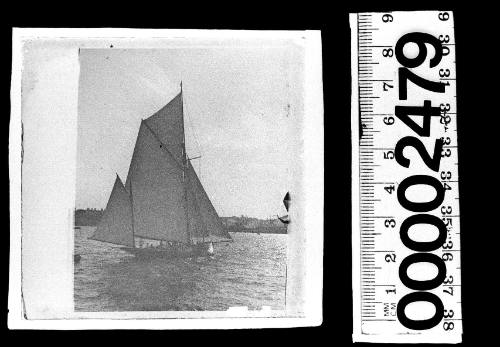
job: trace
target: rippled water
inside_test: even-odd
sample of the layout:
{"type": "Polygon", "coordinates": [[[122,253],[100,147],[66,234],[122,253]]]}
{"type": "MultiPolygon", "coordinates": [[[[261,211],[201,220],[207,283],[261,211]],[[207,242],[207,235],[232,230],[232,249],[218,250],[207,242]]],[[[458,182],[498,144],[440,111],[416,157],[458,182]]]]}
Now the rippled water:
{"type": "Polygon", "coordinates": [[[94,227],[82,227],[75,231],[75,254],[82,254],[81,262],[75,265],[75,275],[74,288],[75,310],[80,311],[143,311],[224,310],[232,306],[246,306],[252,310],[267,306],[277,310],[284,310],[285,302],[286,235],[272,235],[241,233],[232,233],[234,243],[216,245],[216,255],[214,259],[201,258],[196,261],[188,259],[175,259],[139,260],[116,246],[86,239],[93,233],[94,227]]]}

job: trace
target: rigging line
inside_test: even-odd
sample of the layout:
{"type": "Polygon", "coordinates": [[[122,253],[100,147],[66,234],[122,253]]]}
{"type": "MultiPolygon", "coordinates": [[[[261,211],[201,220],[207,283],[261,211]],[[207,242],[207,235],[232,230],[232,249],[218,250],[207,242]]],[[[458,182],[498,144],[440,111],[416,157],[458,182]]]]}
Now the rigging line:
{"type": "Polygon", "coordinates": [[[184,114],[186,117],[184,118],[187,118],[189,128],[190,128],[192,134],[195,141],[194,141],[197,147],[198,152],[201,154],[201,147],[199,143],[198,138],[196,134],[195,128],[192,122],[188,108],[188,103],[187,101],[184,105],[185,110],[184,114]]]}
{"type": "MultiPolygon", "coordinates": [[[[196,148],[200,156],[203,156],[203,153],[197,137],[195,129],[191,120],[190,113],[188,110],[188,102],[187,102],[183,104],[184,112],[184,118],[187,119],[188,126],[190,129],[191,133],[193,136],[194,141],[197,148],[196,148]]],[[[198,162],[198,172],[201,178],[201,162],[202,161],[198,162]]]]}
{"type": "MultiPolygon", "coordinates": [[[[194,127],[189,116],[187,117],[188,121],[188,124],[196,144],[197,150],[199,154],[200,157],[204,156],[203,155],[201,148],[201,147],[197,138],[196,133],[194,129],[194,127]]],[[[201,161],[199,161],[198,164],[198,172],[200,175],[201,177],[201,161]]]]}
{"type": "Polygon", "coordinates": [[[184,205],[186,222],[186,226],[187,244],[194,244],[191,233],[189,227],[190,226],[189,219],[189,210],[188,199],[187,184],[188,176],[186,171],[188,162],[188,158],[186,146],[185,121],[185,113],[184,100],[182,78],[180,84],[181,93],[180,91],[181,99],[182,120],[183,138],[183,156],[182,161],[183,159],[182,166],[183,180],[184,200],[184,205]]]}

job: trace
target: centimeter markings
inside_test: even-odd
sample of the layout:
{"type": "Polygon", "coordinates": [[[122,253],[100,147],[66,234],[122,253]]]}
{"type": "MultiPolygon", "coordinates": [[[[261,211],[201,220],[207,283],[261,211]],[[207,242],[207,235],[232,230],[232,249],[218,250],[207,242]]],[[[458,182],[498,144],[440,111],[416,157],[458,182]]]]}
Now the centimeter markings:
{"type": "MultiPolygon", "coordinates": [[[[404,257],[413,251],[404,250],[399,235],[399,227],[404,219],[395,206],[395,191],[391,194],[384,191],[384,187],[396,187],[404,177],[391,174],[390,165],[397,165],[394,159],[394,147],[399,136],[392,134],[395,141],[391,144],[386,141],[391,128],[385,121],[391,118],[398,122],[394,114],[394,106],[404,104],[397,97],[397,69],[399,65],[394,57],[388,57],[382,54],[386,50],[393,49],[397,40],[385,40],[382,31],[393,30],[398,23],[400,11],[389,14],[392,20],[388,23],[381,20],[383,13],[361,13],[351,17],[351,23],[355,18],[357,33],[357,85],[359,132],[358,162],[359,236],[359,311],[356,316],[359,320],[361,334],[414,334],[421,333],[406,329],[399,324],[395,313],[397,301],[407,292],[398,277],[398,265],[404,257]],[[383,68],[387,64],[385,59],[392,59],[391,69],[383,68]],[[391,153],[392,157],[384,158],[391,153]]],[[[448,280],[433,292],[441,298],[448,316],[432,330],[434,334],[447,334],[443,329],[443,322],[455,322],[457,331],[461,332],[461,318],[460,265],[459,261],[460,243],[458,200],[458,160],[457,156],[455,70],[452,18],[447,27],[438,21],[439,26],[450,30],[441,32],[429,32],[435,36],[442,35],[448,53],[437,69],[444,68],[434,80],[449,81],[452,86],[444,95],[431,95],[425,98],[432,100],[432,106],[449,105],[449,109],[439,118],[450,116],[451,121],[440,124],[440,119],[431,119],[431,140],[441,137],[447,139],[443,148],[445,152],[437,176],[442,183],[451,186],[442,205],[444,210],[431,213],[449,221],[448,236],[447,240],[453,247],[437,250],[434,254],[453,259],[446,263],[448,280]],[[453,295],[443,294],[447,287],[453,295]]],[[[420,12],[422,13],[438,20],[438,12],[420,12]]],[[[410,165],[405,177],[415,174],[428,174],[424,172],[412,172],[410,165]]],[[[418,105],[420,101],[412,103],[409,96],[407,105],[418,105]]]]}
{"type": "Polygon", "coordinates": [[[375,250],[375,219],[382,216],[374,216],[374,209],[375,202],[374,193],[374,172],[375,168],[373,146],[374,148],[374,133],[373,120],[370,115],[373,111],[373,100],[380,97],[374,94],[374,87],[373,66],[378,63],[374,60],[372,49],[372,32],[379,29],[373,27],[371,14],[357,14],[358,30],[358,89],[360,130],[361,136],[359,140],[359,177],[360,187],[359,191],[360,213],[360,241],[361,311],[361,321],[369,321],[396,320],[392,317],[377,318],[375,289],[377,285],[375,279],[376,270],[380,270],[380,266],[375,266],[375,255],[379,250],[375,250]]]}

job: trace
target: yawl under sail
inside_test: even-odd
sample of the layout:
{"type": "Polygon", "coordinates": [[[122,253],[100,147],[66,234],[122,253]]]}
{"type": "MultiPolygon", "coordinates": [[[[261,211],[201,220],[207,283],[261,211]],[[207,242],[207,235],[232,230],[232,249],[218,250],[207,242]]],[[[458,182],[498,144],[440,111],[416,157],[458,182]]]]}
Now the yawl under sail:
{"type": "Polygon", "coordinates": [[[173,251],[178,254],[180,249],[191,251],[213,250],[213,242],[233,241],[224,227],[186,154],[185,144],[182,84],[180,93],[158,112],[141,122],[137,139],[125,185],[118,175],[102,218],[94,234],[91,239],[125,246],[130,253],[141,254],[143,240],[159,241],[159,247],[147,248],[149,253],[173,251]]]}

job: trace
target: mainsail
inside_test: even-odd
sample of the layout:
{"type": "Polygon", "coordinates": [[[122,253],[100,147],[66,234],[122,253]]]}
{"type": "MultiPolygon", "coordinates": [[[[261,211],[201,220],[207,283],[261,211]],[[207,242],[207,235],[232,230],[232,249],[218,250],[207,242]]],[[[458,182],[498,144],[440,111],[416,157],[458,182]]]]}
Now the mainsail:
{"type": "Polygon", "coordinates": [[[134,235],[151,239],[184,242],[188,242],[185,206],[185,195],[183,179],[183,170],[181,164],[176,161],[165,145],[160,142],[146,122],[142,121],[133,155],[126,187],[132,197],[132,204],[134,235]]]}
{"type": "Polygon", "coordinates": [[[157,240],[172,241],[193,244],[204,242],[218,242],[231,240],[229,233],[225,231],[221,221],[186,154],[185,146],[182,91],[173,100],[152,116],[142,121],[130,165],[125,187],[118,177],[116,182],[101,223],[92,239],[134,247],[134,236],[157,240]]]}
{"type": "Polygon", "coordinates": [[[117,174],[115,181],[108,203],[98,226],[94,234],[90,239],[111,243],[129,246],[134,246],[134,239],[132,225],[131,202],[130,197],[118,175],[117,174]]]}

